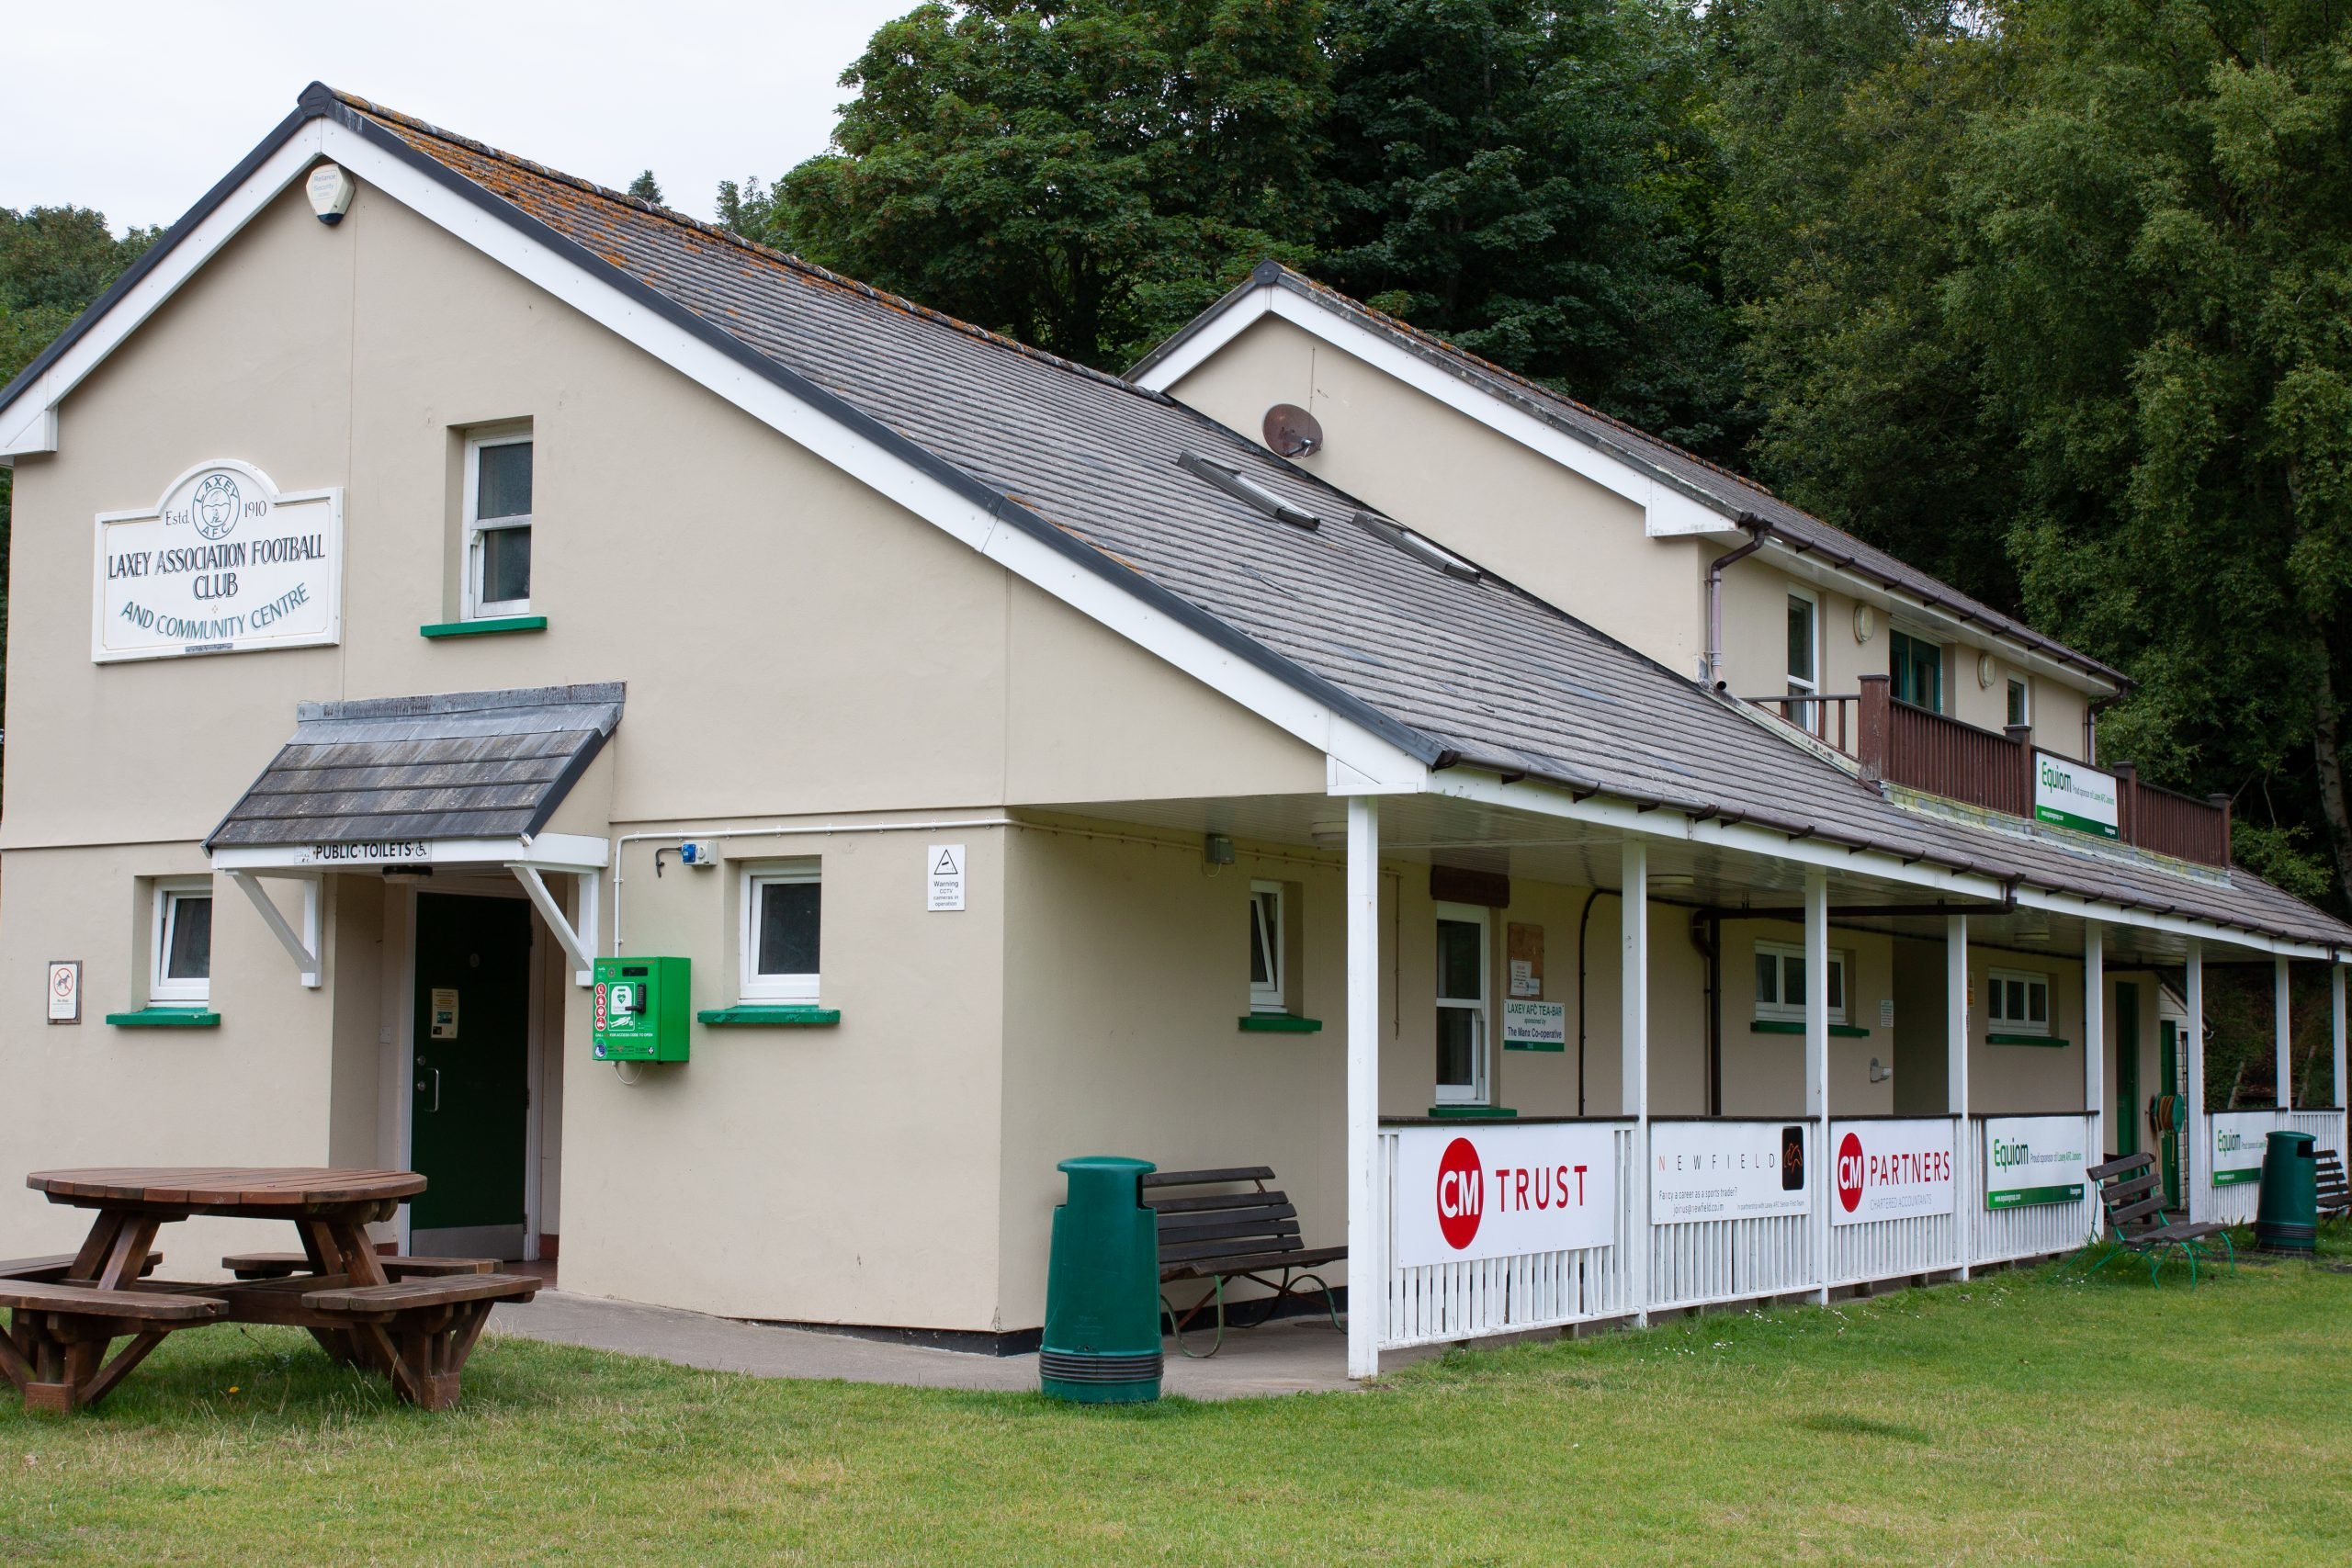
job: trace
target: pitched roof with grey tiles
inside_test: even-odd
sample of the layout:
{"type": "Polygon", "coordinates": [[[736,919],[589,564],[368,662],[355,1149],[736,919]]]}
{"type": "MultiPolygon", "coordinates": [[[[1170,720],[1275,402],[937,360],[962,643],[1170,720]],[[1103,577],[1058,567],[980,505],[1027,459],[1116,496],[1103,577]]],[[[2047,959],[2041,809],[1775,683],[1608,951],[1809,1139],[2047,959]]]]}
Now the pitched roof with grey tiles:
{"type": "Polygon", "coordinates": [[[1834,563],[1906,598],[1952,615],[2117,686],[2132,683],[2122,671],[2044,634],[1781,499],[1766,487],[1586,405],[1544,383],[1502,367],[1272,261],[1261,264],[1245,282],[1128,369],[1129,378],[1142,376],[1256,288],[1283,288],[1393,343],[1422,361],[1724,514],[1726,532],[1745,519],[1762,525],[1794,548],[1834,563]]]}
{"type": "MultiPolygon", "coordinates": [[[[963,497],[1433,766],[1479,768],[2000,878],[2308,942],[2352,944],[2352,929],[2239,870],[2226,881],[2069,848],[2056,833],[1991,831],[1905,809],[1733,705],[1504,581],[1448,573],[1353,520],[1356,502],[1174,400],[1067,362],[631,197],[538,166],[360,100],[313,89],[303,100],[630,297],[631,300],[948,485],[963,497]],[[1321,522],[1311,528],[1279,520],[1179,464],[1187,452],[1212,458],[1321,522]]],[[[400,801],[368,815],[388,823],[463,803],[400,801]]]]}
{"type": "Polygon", "coordinates": [[[620,721],[625,691],[614,682],[299,705],[294,734],[206,840],[209,848],[406,840],[528,837],[537,834],[620,721]]]}

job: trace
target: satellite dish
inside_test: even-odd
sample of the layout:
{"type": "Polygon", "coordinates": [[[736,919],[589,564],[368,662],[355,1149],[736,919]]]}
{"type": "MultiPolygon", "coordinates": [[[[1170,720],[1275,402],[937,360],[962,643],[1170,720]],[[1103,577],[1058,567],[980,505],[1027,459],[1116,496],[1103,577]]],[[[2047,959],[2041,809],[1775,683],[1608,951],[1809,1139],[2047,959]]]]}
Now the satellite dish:
{"type": "Polygon", "coordinates": [[[1322,428],[1314,416],[1303,408],[1288,403],[1279,403],[1267,410],[1262,427],[1266,446],[1285,458],[1304,457],[1319,449],[1325,441],[1322,428]]]}

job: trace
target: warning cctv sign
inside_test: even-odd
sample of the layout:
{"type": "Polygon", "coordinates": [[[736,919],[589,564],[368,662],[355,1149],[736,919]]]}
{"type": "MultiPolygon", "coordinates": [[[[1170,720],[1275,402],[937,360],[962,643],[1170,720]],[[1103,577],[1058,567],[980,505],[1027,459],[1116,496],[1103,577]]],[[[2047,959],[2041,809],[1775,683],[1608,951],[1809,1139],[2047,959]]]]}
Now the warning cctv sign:
{"type": "Polygon", "coordinates": [[[966,845],[932,844],[927,849],[927,911],[959,911],[965,909],[966,865],[966,845]]]}

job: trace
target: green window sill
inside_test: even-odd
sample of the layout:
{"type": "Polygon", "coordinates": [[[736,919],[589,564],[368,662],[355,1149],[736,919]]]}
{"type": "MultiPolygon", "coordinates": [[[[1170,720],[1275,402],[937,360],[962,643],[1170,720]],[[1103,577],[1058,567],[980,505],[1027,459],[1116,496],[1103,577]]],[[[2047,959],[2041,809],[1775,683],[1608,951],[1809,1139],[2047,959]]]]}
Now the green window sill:
{"type": "MultiPolygon", "coordinates": [[[[1802,1021],[1777,1020],[1754,1020],[1749,1024],[1750,1033],[1803,1036],[1807,1027],[1802,1021]]],[[[1833,1038],[1868,1038],[1871,1032],[1867,1027],[1833,1023],[1827,1026],[1827,1033],[1833,1038]]]]}
{"type": "Polygon", "coordinates": [[[1986,1044],[2052,1048],[2065,1048],[2071,1043],[2067,1039],[2052,1035],[2017,1034],[2013,1033],[1987,1033],[1986,1044]]]}
{"type": "Polygon", "coordinates": [[[1430,1118],[1442,1120],[1504,1120],[1516,1118],[1518,1112],[1512,1108],[1460,1104],[1430,1106],[1426,1113],[1430,1118]]]}
{"type": "Polygon", "coordinates": [[[1319,1032],[1323,1027],[1321,1021],[1285,1014],[1272,1013],[1254,1013],[1239,1017],[1238,1029],[1246,1032],[1305,1033],[1319,1032]]]}
{"type": "Polygon", "coordinates": [[[419,626],[420,635],[429,639],[437,639],[545,630],[548,618],[543,615],[494,617],[430,624],[419,626]]]}
{"type": "Polygon", "coordinates": [[[104,1021],[107,1025],[121,1028],[186,1028],[201,1029],[217,1028],[220,1022],[220,1015],[201,1006],[151,1006],[136,1011],[106,1014],[104,1021]]]}
{"type": "Polygon", "coordinates": [[[791,1006],[746,1004],[725,1009],[703,1010],[696,1014],[698,1021],[708,1026],[733,1027],[741,1026],[821,1027],[836,1026],[842,1018],[839,1010],[791,1006]]]}

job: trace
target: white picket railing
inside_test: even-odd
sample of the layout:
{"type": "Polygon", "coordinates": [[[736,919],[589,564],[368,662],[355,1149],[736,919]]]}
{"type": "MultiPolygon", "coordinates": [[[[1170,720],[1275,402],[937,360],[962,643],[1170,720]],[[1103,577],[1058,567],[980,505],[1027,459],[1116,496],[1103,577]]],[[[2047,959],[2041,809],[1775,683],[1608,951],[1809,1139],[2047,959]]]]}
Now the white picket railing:
{"type": "MultiPolygon", "coordinates": [[[[2029,1204],[1994,1210],[1984,1208],[1983,1174],[1989,1167],[1990,1152],[1986,1145],[1988,1118],[1971,1117],[1967,1136],[1961,1142],[1969,1179],[1962,1192],[1962,1211],[1971,1216],[1971,1264],[1986,1264],[2072,1251],[2085,1245],[2100,1221],[2097,1183],[2086,1182],[2081,1199],[2075,1202],[2029,1204]]],[[[2099,1164],[2106,1156],[2095,1149],[2093,1118],[2083,1116],[2083,1145],[2088,1164],[2099,1164]]]]}
{"type": "MultiPolygon", "coordinates": [[[[1622,1245],[1389,1269],[1383,1349],[1544,1328],[1638,1312],[1622,1245]]],[[[1635,1231],[1647,1172],[1636,1150],[1639,1127],[1629,1122],[1614,1124],[1617,1212],[1613,1234],[1622,1240],[1635,1231]]],[[[1395,1257],[1396,1176],[1399,1138],[1392,1130],[1380,1134],[1382,1184],[1389,1224],[1388,1257],[1395,1257]]]]}

